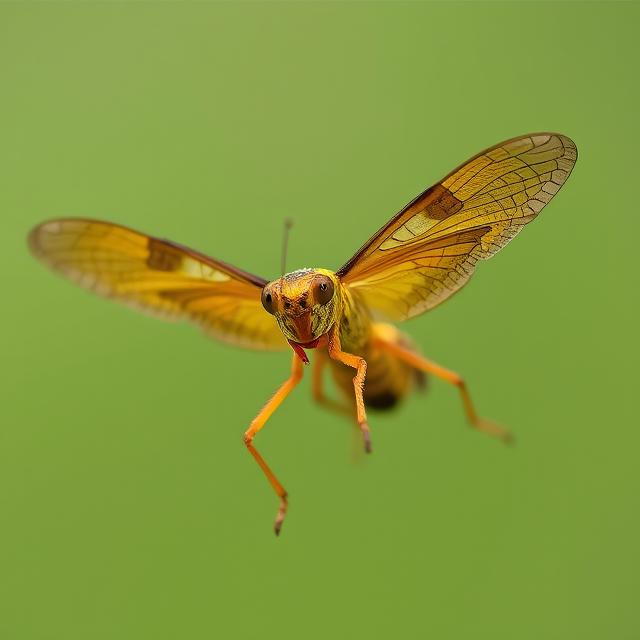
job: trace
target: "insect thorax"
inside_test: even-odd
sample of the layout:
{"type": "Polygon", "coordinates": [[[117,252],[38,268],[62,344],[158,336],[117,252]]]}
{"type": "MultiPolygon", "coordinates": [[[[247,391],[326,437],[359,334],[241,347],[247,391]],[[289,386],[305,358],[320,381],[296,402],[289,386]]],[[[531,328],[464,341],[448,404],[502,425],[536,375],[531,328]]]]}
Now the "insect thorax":
{"type": "Polygon", "coordinates": [[[371,325],[371,320],[369,312],[367,308],[358,298],[357,293],[351,291],[342,284],[340,287],[341,303],[340,334],[341,345],[344,350],[355,352],[359,352],[369,340],[371,325]]]}

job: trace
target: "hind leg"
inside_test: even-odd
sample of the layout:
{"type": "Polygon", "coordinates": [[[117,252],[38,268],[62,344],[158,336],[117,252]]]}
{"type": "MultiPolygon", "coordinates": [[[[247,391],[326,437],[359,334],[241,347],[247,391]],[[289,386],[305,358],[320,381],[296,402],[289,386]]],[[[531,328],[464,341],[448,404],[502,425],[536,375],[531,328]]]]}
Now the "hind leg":
{"type": "Polygon", "coordinates": [[[513,439],[511,432],[493,422],[479,417],[474,406],[465,382],[458,374],[443,367],[423,357],[395,341],[386,340],[379,336],[375,340],[379,347],[388,351],[417,370],[434,375],[456,386],[459,390],[467,418],[472,427],[488,435],[499,438],[506,443],[511,443],[513,439]]]}

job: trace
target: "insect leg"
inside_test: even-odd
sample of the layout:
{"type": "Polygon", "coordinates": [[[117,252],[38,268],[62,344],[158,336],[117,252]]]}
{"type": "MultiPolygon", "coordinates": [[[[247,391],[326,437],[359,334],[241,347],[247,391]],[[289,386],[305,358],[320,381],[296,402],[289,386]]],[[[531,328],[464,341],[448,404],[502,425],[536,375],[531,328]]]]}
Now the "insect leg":
{"type": "Polygon", "coordinates": [[[278,536],[287,510],[287,492],[271,470],[261,455],[253,445],[253,440],[258,431],[262,428],[270,416],[300,381],[303,374],[303,363],[295,353],[292,362],[291,376],[283,383],[271,398],[264,406],[253,420],[244,435],[244,442],[247,448],[262,470],[280,499],[280,505],[274,525],[275,532],[278,536]]]}
{"type": "Polygon", "coordinates": [[[318,352],[317,356],[314,358],[312,368],[312,394],[315,401],[319,404],[335,412],[351,416],[353,412],[351,408],[326,396],[324,392],[323,381],[322,375],[327,363],[327,359],[322,352],[318,352]]]}
{"type": "Polygon", "coordinates": [[[376,343],[379,347],[387,350],[417,370],[432,374],[454,385],[459,389],[467,418],[472,427],[491,436],[496,437],[508,444],[514,440],[510,431],[488,420],[480,418],[475,409],[464,379],[456,373],[441,366],[397,343],[376,338],[376,343]]]}
{"type": "Polygon", "coordinates": [[[365,451],[369,454],[372,449],[371,445],[370,430],[367,421],[363,395],[363,389],[367,368],[367,364],[364,358],[342,351],[339,336],[338,329],[334,326],[331,331],[328,343],[328,352],[330,357],[346,365],[356,369],[356,374],[353,380],[356,404],[357,418],[358,425],[362,433],[364,441],[365,451]]]}

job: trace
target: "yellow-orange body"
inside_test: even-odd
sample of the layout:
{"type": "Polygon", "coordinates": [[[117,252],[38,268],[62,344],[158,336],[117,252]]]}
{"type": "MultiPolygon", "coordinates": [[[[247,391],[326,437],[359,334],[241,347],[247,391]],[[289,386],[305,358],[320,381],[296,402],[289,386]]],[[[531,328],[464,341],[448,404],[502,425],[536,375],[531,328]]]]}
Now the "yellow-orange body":
{"type": "MultiPolygon", "coordinates": [[[[412,387],[419,377],[415,370],[391,353],[379,347],[380,341],[391,342],[408,347],[409,339],[391,324],[375,322],[371,319],[369,309],[358,299],[357,294],[341,284],[339,290],[342,301],[341,314],[335,321],[339,329],[342,349],[364,359],[367,363],[367,375],[363,393],[366,408],[385,409],[393,407],[412,387]]],[[[352,397],[352,386],[353,370],[337,361],[328,358],[336,385],[343,391],[346,398],[352,397]]],[[[323,352],[319,357],[326,357],[323,352]]]]}
{"type": "Polygon", "coordinates": [[[326,335],[330,327],[337,327],[342,350],[364,359],[367,364],[366,383],[362,389],[366,408],[381,409],[391,408],[409,392],[414,384],[422,379],[422,374],[392,353],[380,347],[381,342],[397,344],[405,348],[411,348],[409,338],[392,325],[373,321],[368,307],[359,299],[358,294],[342,284],[334,272],[324,269],[302,269],[284,275],[266,286],[265,290],[273,296],[275,305],[274,314],[282,331],[294,347],[313,348],[317,350],[318,366],[322,367],[329,362],[335,382],[347,399],[353,396],[353,368],[329,357],[326,351],[326,340],[313,344],[320,337],[326,335]],[[318,277],[330,279],[333,285],[334,294],[328,303],[321,304],[314,297],[314,282],[318,277]]]}

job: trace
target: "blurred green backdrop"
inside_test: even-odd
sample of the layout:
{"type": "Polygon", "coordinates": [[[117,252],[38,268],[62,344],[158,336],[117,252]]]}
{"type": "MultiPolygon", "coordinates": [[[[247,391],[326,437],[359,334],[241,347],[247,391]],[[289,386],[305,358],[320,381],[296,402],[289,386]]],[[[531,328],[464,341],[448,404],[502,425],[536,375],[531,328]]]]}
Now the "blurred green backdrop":
{"type": "Polygon", "coordinates": [[[125,4],[1,4],[0,9],[0,188],[2,285],[0,479],[0,636],[9,640],[400,637],[527,639],[639,638],[638,420],[630,404],[637,383],[637,206],[638,3],[442,4],[354,3],[125,4]],[[187,244],[268,278],[278,275],[282,219],[295,217],[289,265],[338,267],[405,202],[479,150],[518,133],[551,129],[574,138],[581,156],[569,182],[544,214],[496,258],[480,265],[472,284],[442,307],[405,325],[426,354],[466,376],[482,413],[514,428],[519,445],[511,450],[466,428],[456,390],[434,380],[427,397],[414,396],[394,414],[371,416],[375,454],[354,464],[349,424],[312,404],[308,378],[272,419],[257,443],[291,492],[291,510],[280,540],[270,530],[278,501],[241,443],[241,433],[288,371],[289,356],[238,351],[208,340],[190,326],[166,324],[89,295],[46,271],[28,255],[24,239],[30,227],[46,217],[77,215],[105,218],[187,244]]]}

